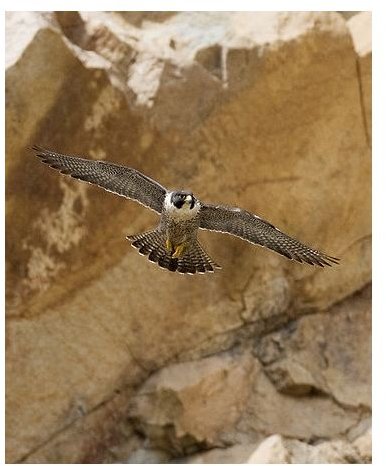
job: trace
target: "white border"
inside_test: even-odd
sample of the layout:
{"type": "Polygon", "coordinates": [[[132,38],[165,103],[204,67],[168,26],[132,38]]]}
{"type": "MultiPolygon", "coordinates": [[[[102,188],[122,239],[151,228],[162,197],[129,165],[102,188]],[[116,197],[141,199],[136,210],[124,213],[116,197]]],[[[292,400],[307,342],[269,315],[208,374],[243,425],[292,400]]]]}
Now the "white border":
{"type": "MultiPolygon", "coordinates": [[[[5,310],[5,156],[3,154],[2,162],[2,168],[0,171],[1,196],[2,200],[1,204],[3,213],[0,231],[1,239],[1,258],[2,262],[1,267],[1,275],[3,286],[3,292],[1,296],[1,303],[0,308],[5,310]]],[[[1,117],[2,129],[1,133],[2,137],[1,143],[2,153],[5,154],[5,73],[2,71],[1,76],[2,89],[1,98],[1,117]]],[[[2,400],[5,400],[5,330],[4,313],[1,322],[1,340],[3,343],[3,352],[1,360],[1,366],[2,381],[1,385],[2,393],[2,400]]],[[[5,465],[5,405],[1,410],[1,429],[0,436],[1,448],[0,453],[1,455],[0,460],[5,465]]],[[[1,37],[4,43],[4,30],[5,30],[4,14],[3,13],[2,22],[2,27],[3,29],[1,37]]],[[[4,44],[3,42],[1,49],[1,53],[3,58],[2,63],[5,64],[5,55],[4,44]]]]}
{"type": "Polygon", "coordinates": [[[186,0],[129,0],[125,1],[119,0],[113,0],[109,1],[103,0],[90,1],[82,0],[77,1],[73,0],[54,0],[50,1],[46,0],[35,1],[21,0],[3,1],[5,11],[50,11],[55,10],[68,11],[72,10],[77,11],[81,10],[88,11],[198,11],[307,11],[311,10],[316,11],[365,11],[372,10],[373,1],[353,0],[349,2],[342,0],[333,1],[331,0],[309,2],[305,0],[273,0],[269,1],[247,0],[198,0],[192,1],[186,0]]]}
{"type": "MultiPolygon", "coordinates": [[[[4,31],[4,11],[34,11],[69,10],[108,11],[114,10],[137,11],[303,11],[311,10],[320,11],[373,11],[373,42],[374,54],[373,95],[377,97],[373,99],[373,226],[374,233],[373,252],[373,308],[374,312],[373,323],[373,397],[374,404],[373,423],[373,464],[386,465],[386,447],[385,443],[386,423],[386,409],[384,400],[386,396],[386,365],[385,356],[386,310],[383,299],[386,286],[386,274],[384,268],[386,262],[384,245],[386,238],[386,171],[385,162],[386,154],[384,138],[386,123],[386,93],[385,88],[386,78],[385,53],[386,39],[385,34],[386,20],[382,1],[312,1],[287,1],[279,0],[267,2],[246,0],[229,1],[223,0],[198,0],[194,1],[168,0],[119,1],[115,0],[103,1],[77,1],[73,0],[61,1],[13,1],[5,0],[3,4],[2,26],[4,31]]],[[[2,257],[3,262],[1,271],[4,275],[4,215],[1,230],[2,257]]],[[[2,146],[4,155],[4,92],[1,94],[2,104],[2,146]]],[[[0,172],[2,187],[2,206],[5,206],[4,191],[4,158],[3,168],[0,172]]],[[[4,420],[3,418],[1,440],[4,453],[4,420]]],[[[4,343],[4,324],[3,322],[1,334],[4,343]]],[[[4,91],[4,74],[2,73],[2,87],[4,91]]],[[[1,48],[4,64],[4,44],[1,48]]],[[[3,291],[2,302],[4,310],[4,293],[3,291]]],[[[4,375],[4,355],[2,361],[4,375]]],[[[1,36],[4,42],[4,32],[1,36]]],[[[4,391],[4,376],[2,386],[4,391]]],[[[4,418],[4,408],[2,414],[4,418]]]]}
{"type": "Polygon", "coordinates": [[[385,404],[386,384],[386,372],[385,351],[386,315],[384,301],[386,282],[384,267],[386,261],[384,244],[386,237],[386,210],[385,206],[386,192],[385,142],[386,100],[385,82],[386,78],[386,65],[384,48],[386,43],[385,32],[385,21],[384,8],[376,6],[372,14],[373,26],[373,138],[373,255],[373,330],[372,334],[373,342],[373,376],[372,380],[373,394],[373,464],[386,464],[386,456],[385,434],[386,430],[386,408],[385,404]]]}

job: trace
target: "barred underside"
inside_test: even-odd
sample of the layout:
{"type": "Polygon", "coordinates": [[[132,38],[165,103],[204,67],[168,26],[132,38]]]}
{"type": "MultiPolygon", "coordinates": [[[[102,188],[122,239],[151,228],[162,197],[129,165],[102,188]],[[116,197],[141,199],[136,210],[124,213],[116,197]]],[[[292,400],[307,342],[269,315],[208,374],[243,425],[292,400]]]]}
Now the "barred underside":
{"type": "Polygon", "coordinates": [[[152,231],[126,237],[131,242],[133,247],[137,248],[139,253],[148,257],[151,262],[157,263],[160,267],[168,270],[174,272],[176,271],[183,274],[190,274],[212,272],[217,268],[220,268],[204,251],[197,240],[192,243],[181,257],[177,258],[173,258],[170,252],[166,248],[166,240],[164,235],[158,230],[152,231]]]}

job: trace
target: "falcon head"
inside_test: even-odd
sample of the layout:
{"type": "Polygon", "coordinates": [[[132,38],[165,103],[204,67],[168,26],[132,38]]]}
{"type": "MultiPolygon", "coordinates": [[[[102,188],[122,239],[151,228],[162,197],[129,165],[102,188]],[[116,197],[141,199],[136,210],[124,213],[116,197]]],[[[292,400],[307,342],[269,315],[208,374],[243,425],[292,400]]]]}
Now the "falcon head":
{"type": "Polygon", "coordinates": [[[170,200],[171,204],[176,208],[179,209],[186,208],[193,209],[195,205],[196,201],[196,200],[191,192],[181,191],[175,191],[171,193],[170,200]]]}

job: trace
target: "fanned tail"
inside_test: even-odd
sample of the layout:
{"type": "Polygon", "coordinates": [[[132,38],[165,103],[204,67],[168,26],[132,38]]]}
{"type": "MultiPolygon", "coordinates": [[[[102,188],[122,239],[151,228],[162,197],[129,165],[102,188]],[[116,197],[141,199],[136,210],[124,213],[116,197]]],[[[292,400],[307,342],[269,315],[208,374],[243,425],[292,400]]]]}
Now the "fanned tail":
{"type": "Polygon", "coordinates": [[[216,268],[220,268],[204,251],[197,240],[191,244],[181,257],[173,258],[171,252],[166,249],[166,241],[164,235],[157,229],[137,235],[127,236],[133,247],[137,248],[139,253],[148,257],[149,260],[157,264],[161,267],[170,271],[175,272],[191,274],[199,273],[214,272],[216,268]]]}
{"type": "Polygon", "coordinates": [[[191,273],[189,274],[199,273],[214,272],[216,268],[218,269],[222,268],[212,260],[209,256],[203,249],[196,239],[187,250],[183,256],[179,258],[177,271],[181,273],[191,273]]]}

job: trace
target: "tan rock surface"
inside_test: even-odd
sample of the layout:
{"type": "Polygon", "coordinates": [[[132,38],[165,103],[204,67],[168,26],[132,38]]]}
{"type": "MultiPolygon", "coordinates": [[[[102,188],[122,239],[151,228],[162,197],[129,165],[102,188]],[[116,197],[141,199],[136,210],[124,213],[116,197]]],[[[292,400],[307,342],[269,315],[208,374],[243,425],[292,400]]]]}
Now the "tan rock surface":
{"type": "Polygon", "coordinates": [[[360,443],[356,441],[352,443],[340,440],[329,441],[325,441],[315,444],[310,444],[300,441],[283,437],[279,435],[272,435],[263,440],[260,444],[243,444],[221,449],[215,448],[202,453],[183,458],[183,462],[189,464],[205,464],[209,463],[216,464],[320,464],[333,463],[338,464],[351,463],[362,463],[371,461],[371,430],[359,439],[360,443]],[[359,445],[364,448],[358,448],[359,445]]]}
{"type": "Polygon", "coordinates": [[[270,434],[277,433],[283,435],[310,441],[314,438],[338,437],[343,435],[361,420],[362,413],[360,409],[346,410],[329,397],[314,395],[307,397],[291,396],[277,392],[273,384],[264,373],[263,369],[259,366],[252,395],[249,399],[244,412],[239,421],[234,432],[230,435],[224,436],[223,440],[232,442],[239,438],[245,441],[251,441],[261,438],[261,433],[270,434]]]}
{"type": "Polygon", "coordinates": [[[371,288],[367,287],[358,294],[332,307],[328,315],[324,313],[302,317],[292,326],[264,337],[257,345],[256,352],[265,367],[265,371],[278,390],[284,393],[303,395],[315,390],[330,394],[343,406],[371,407],[371,351],[371,288]]]}
{"type": "Polygon", "coordinates": [[[216,464],[245,464],[248,459],[253,452],[256,448],[256,444],[239,444],[241,445],[236,445],[226,448],[216,448],[183,458],[186,464],[205,464],[209,463],[216,464]]]}
{"type": "MultiPolygon", "coordinates": [[[[168,365],[217,353],[273,330],[307,312],[319,312],[363,287],[371,278],[370,156],[369,147],[371,67],[365,66],[358,77],[358,51],[353,47],[352,30],[338,13],[182,13],[154,16],[107,13],[7,13],[6,130],[7,334],[7,462],[78,462],[102,458],[116,444],[136,437],[125,418],[133,394],[151,372],[168,365]],[[89,186],[59,177],[32,157],[27,148],[36,143],[66,152],[107,159],[135,167],[167,186],[191,188],[203,200],[243,206],[263,216],[288,233],[343,259],[340,267],[322,271],[296,264],[233,238],[203,232],[202,239],[209,253],[224,267],[215,276],[183,277],[160,271],[129,248],[124,236],[151,228],[157,220],[153,212],[89,186]]],[[[268,395],[274,402],[262,421],[249,428],[246,416],[240,418],[240,438],[262,438],[281,425],[280,412],[299,413],[303,405],[313,406],[303,417],[327,413],[316,432],[306,419],[296,431],[300,438],[319,434],[330,438],[350,427],[361,415],[355,409],[338,406],[330,395],[351,399],[351,389],[337,383],[324,400],[305,400],[278,392],[257,360],[253,360],[253,372],[259,381],[245,405],[255,412],[268,395]]],[[[230,413],[207,431],[205,438],[227,442],[227,428],[235,422],[230,413]]],[[[294,377],[297,386],[304,378],[296,351],[293,359],[286,371],[294,377]]],[[[183,424],[199,438],[204,427],[188,418],[183,424]]],[[[319,364],[312,365],[312,381],[318,378],[319,364]]],[[[362,387],[360,400],[367,400],[369,387],[362,387]]],[[[250,361],[250,353],[243,348],[242,357],[250,361]]],[[[285,435],[290,428],[276,431],[285,435]]]]}
{"type": "Polygon", "coordinates": [[[228,354],[210,357],[198,361],[176,364],[165,368],[149,378],[133,400],[130,410],[130,415],[134,420],[137,428],[157,446],[180,453],[188,451],[191,445],[202,444],[212,445],[221,442],[220,437],[224,432],[224,427],[231,431],[239,419],[244,409],[252,390],[252,383],[256,376],[255,364],[253,358],[249,355],[233,356],[228,354]]]}
{"type": "Polygon", "coordinates": [[[273,435],[262,442],[253,454],[249,458],[247,462],[251,464],[322,464],[331,463],[336,464],[351,463],[359,463],[363,460],[358,454],[355,448],[347,442],[339,441],[323,442],[317,445],[311,445],[295,440],[286,439],[278,435],[273,435]]]}
{"type": "Polygon", "coordinates": [[[281,332],[274,332],[262,338],[256,347],[244,345],[244,350],[235,350],[196,361],[176,364],[162,369],[148,379],[135,396],[129,410],[130,416],[134,421],[137,429],[148,438],[154,447],[180,454],[189,452],[192,446],[223,447],[240,442],[251,443],[261,438],[262,433],[274,433],[311,442],[316,438],[341,437],[351,430],[350,440],[358,437],[355,431],[370,410],[371,392],[365,382],[371,379],[370,328],[369,315],[370,289],[365,289],[359,295],[349,298],[332,308],[330,313],[302,317],[296,321],[284,327],[281,332]],[[356,342],[355,347],[345,341],[344,335],[356,342]],[[261,359],[263,365],[251,356],[251,351],[261,359]]]}
{"type": "Polygon", "coordinates": [[[282,437],[279,435],[272,435],[263,441],[259,446],[255,452],[248,458],[247,463],[250,464],[286,464],[290,463],[290,454],[284,442],[282,437]]]}
{"type": "Polygon", "coordinates": [[[371,426],[367,431],[357,438],[353,443],[354,446],[357,450],[359,454],[363,461],[363,462],[370,463],[372,462],[372,431],[371,426]]]}
{"type": "Polygon", "coordinates": [[[362,12],[348,20],[347,24],[350,30],[352,36],[355,49],[357,53],[357,68],[360,94],[362,102],[363,114],[363,119],[367,134],[368,144],[371,145],[372,125],[372,32],[372,12],[362,12]]]}

